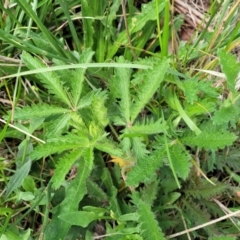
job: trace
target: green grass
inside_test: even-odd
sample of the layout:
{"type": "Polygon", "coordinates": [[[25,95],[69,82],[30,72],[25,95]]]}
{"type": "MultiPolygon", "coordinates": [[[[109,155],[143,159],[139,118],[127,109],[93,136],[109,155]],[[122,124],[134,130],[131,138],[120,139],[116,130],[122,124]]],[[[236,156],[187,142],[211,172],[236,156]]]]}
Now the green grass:
{"type": "Polygon", "coordinates": [[[0,3],[1,14],[0,21],[0,94],[0,143],[0,183],[2,191],[0,198],[0,240],[7,239],[97,239],[101,237],[108,240],[197,239],[236,239],[239,235],[239,175],[240,170],[239,157],[239,80],[240,64],[233,52],[240,43],[239,12],[239,1],[212,1],[202,25],[198,27],[189,42],[181,41],[180,30],[185,27],[183,19],[171,10],[170,1],[127,1],[87,0],[75,1],[33,1],[32,5],[26,1],[15,0],[9,5],[0,3]]]}

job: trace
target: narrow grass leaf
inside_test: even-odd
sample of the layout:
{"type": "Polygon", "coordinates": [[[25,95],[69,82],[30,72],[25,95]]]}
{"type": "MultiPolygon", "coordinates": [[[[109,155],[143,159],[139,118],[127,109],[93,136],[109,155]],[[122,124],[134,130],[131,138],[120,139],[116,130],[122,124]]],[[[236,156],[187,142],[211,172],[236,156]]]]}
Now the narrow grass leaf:
{"type": "MultiPolygon", "coordinates": [[[[38,27],[48,40],[51,44],[57,51],[61,56],[65,57],[69,56],[66,53],[66,52],[62,46],[60,46],[59,42],[44,25],[33,10],[32,11],[31,4],[26,3],[26,0],[16,0],[16,1],[18,4],[26,13],[37,25],[38,27]]],[[[73,60],[73,55],[72,58],[73,60]]]]}
{"type": "Polygon", "coordinates": [[[7,190],[5,195],[5,199],[8,198],[9,195],[20,186],[23,180],[29,173],[31,166],[31,161],[28,161],[18,169],[16,171],[14,174],[10,179],[10,180],[7,185],[7,190]]]}
{"type": "Polygon", "coordinates": [[[18,73],[0,77],[0,80],[10,78],[35,74],[46,72],[50,72],[55,71],[68,69],[83,68],[104,68],[102,67],[111,68],[116,68],[114,67],[121,68],[127,68],[146,69],[152,69],[152,66],[150,65],[146,65],[135,63],[126,63],[122,64],[116,63],[86,63],[82,64],[77,64],[65,65],[49,67],[40,67],[36,69],[29,71],[25,71],[18,73]]]}
{"type": "Polygon", "coordinates": [[[94,19],[90,17],[94,17],[93,11],[89,5],[89,1],[85,0],[82,0],[81,2],[82,12],[83,22],[83,26],[84,36],[83,34],[84,40],[84,46],[87,48],[91,48],[93,47],[94,39],[94,29],[93,27],[94,19]]]}
{"type": "MultiPolygon", "coordinates": [[[[142,9],[139,15],[134,16],[136,17],[131,18],[128,24],[129,33],[132,34],[141,30],[144,26],[149,20],[156,20],[157,17],[159,17],[155,15],[157,14],[153,14],[155,11],[156,6],[154,1],[152,1],[147,4],[144,4],[142,5],[142,9]]],[[[112,59],[115,54],[122,43],[123,44],[127,44],[127,39],[128,39],[126,30],[124,30],[124,31],[120,33],[118,37],[112,47],[109,51],[107,57],[107,59],[112,59]]],[[[159,13],[164,9],[164,7],[165,3],[163,2],[159,4],[159,9],[158,7],[159,13]]]]}
{"type": "Polygon", "coordinates": [[[179,114],[183,119],[190,129],[194,132],[195,132],[196,135],[198,135],[202,132],[201,131],[192,120],[186,113],[182,107],[179,100],[178,99],[175,93],[172,95],[173,99],[172,99],[175,106],[175,107],[179,113],[179,114]]]}
{"type": "Polygon", "coordinates": [[[77,35],[75,27],[72,21],[72,19],[69,14],[68,7],[68,1],[60,0],[58,0],[59,3],[65,16],[67,20],[67,22],[69,26],[73,40],[78,52],[80,53],[81,51],[81,47],[79,39],[77,35]]]}

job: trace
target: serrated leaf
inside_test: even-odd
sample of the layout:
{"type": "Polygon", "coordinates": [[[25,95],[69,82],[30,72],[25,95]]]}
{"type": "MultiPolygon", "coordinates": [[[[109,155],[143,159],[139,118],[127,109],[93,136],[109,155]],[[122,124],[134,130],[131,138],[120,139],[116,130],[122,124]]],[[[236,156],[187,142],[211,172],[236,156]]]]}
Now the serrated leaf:
{"type": "Polygon", "coordinates": [[[205,93],[206,94],[205,98],[209,96],[210,97],[216,97],[218,96],[217,89],[213,87],[212,88],[212,84],[210,81],[208,82],[202,80],[200,81],[197,79],[191,78],[193,79],[188,79],[183,82],[184,90],[185,95],[188,102],[192,104],[196,101],[198,100],[199,96],[198,97],[199,92],[205,93]]]}
{"type": "Polygon", "coordinates": [[[189,116],[195,116],[205,114],[211,114],[214,110],[215,112],[216,106],[216,101],[212,100],[212,101],[206,98],[202,100],[194,103],[195,104],[185,104],[184,107],[185,111],[187,112],[189,116]]]}
{"type": "Polygon", "coordinates": [[[46,136],[47,138],[50,137],[58,135],[60,135],[62,134],[62,130],[66,127],[69,122],[70,118],[71,118],[70,114],[65,114],[61,116],[54,119],[56,120],[52,121],[48,127],[48,131],[46,132],[46,136]]]}
{"type": "Polygon", "coordinates": [[[51,116],[68,113],[69,112],[71,112],[71,110],[46,104],[34,104],[30,106],[25,106],[22,108],[16,108],[14,114],[14,120],[27,120],[35,118],[45,118],[51,116]]]}
{"type": "Polygon", "coordinates": [[[155,216],[151,210],[150,206],[139,199],[137,203],[138,211],[137,211],[140,216],[139,219],[139,221],[141,225],[141,236],[146,240],[165,240],[164,234],[163,234],[161,229],[158,225],[158,223],[155,218],[155,216]]]}
{"type": "Polygon", "coordinates": [[[206,181],[202,181],[204,182],[197,185],[194,185],[194,187],[191,186],[191,188],[187,189],[188,188],[184,189],[184,191],[187,196],[191,195],[191,197],[198,199],[210,199],[213,197],[215,197],[222,194],[230,187],[223,183],[218,183],[213,186],[213,185],[206,181]]]}
{"type": "Polygon", "coordinates": [[[160,86],[161,83],[164,79],[164,77],[169,65],[168,60],[165,58],[159,62],[154,64],[153,69],[144,70],[140,73],[143,80],[143,82],[139,87],[135,101],[131,106],[131,122],[133,122],[141,111],[149,101],[154,94],[160,86]]]}
{"type": "Polygon", "coordinates": [[[143,138],[137,137],[133,137],[135,138],[131,138],[132,148],[133,153],[136,158],[139,159],[146,157],[149,152],[147,149],[146,143],[145,143],[143,138]]]}
{"type": "Polygon", "coordinates": [[[184,143],[189,146],[196,146],[200,148],[204,148],[208,150],[212,150],[214,151],[218,149],[219,148],[221,149],[227,146],[231,146],[233,143],[237,138],[238,137],[234,134],[225,130],[221,132],[221,129],[214,128],[214,126],[211,128],[205,129],[201,134],[197,135],[189,134],[181,139],[183,143],[184,143]]]}
{"type": "Polygon", "coordinates": [[[91,198],[93,198],[97,199],[98,202],[107,202],[108,200],[108,195],[106,193],[103,188],[101,188],[98,184],[93,181],[94,180],[89,179],[86,184],[87,184],[88,194],[91,198]]]}
{"type": "Polygon", "coordinates": [[[52,184],[52,187],[55,189],[59,188],[64,180],[66,175],[74,163],[76,161],[81,157],[82,151],[80,150],[76,150],[67,154],[62,158],[60,158],[58,162],[54,171],[54,174],[51,180],[52,184]]]}
{"type": "MultiPolygon", "coordinates": [[[[126,125],[130,120],[130,82],[131,72],[133,72],[129,69],[119,68],[115,68],[115,72],[114,70],[115,76],[110,83],[110,89],[111,87],[113,92],[114,91],[117,98],[120,98],[119,107],[119,109],[121,113],[122,118],[124,119],[126,125]]],[[[118,63],[122,63],[127,62],[123,57],[119,57],[117,60],[118,63]]]]}
{"type": "Polygon", "coordinates": [[[63,151],[71,149],[84,148],[89,146],[89,142],[87,138],[83,137],[79,137],[73,134],[70,134],[63,137],[58,137],[55,141],[51,140],[49,140],[45,143],[47,144],[37,146],[30,154],[30,158],[33,160],[43,158],[41,157],[46,157],[52,154],[57,153],[63,152],[63,151]]]}
{"type": "Polygon", "coordinates": [[[160,119],[155,122],[154,123],[153,119],[150,119],[150,120],[143,123],[138,123],[140,122],[135,123],[132,127],[129,127],[129,129],[128,133],[125,133],[121,136],[124,137],[133,137],[145,135],[150,135],[160,133],[164,133],[167,128],[167,127],[162,121],[162,119],[160,119]]]}
{"type": "Polygon", "coordinates": [[[152,182],[145,187],[140,190],[141,198],[144,202],[150,206],[152,206],[155,199],[156,199],[159,192],[159,185],[158,187],[159,181],[155,181],[153,182],[152,182]]]}
{"type": "Polygon", "coordinates": [[[74,180],[70,182],[68,187],[65,190],[65,197],[63,201],[56,207],[54,216],[51,222],[47,224],[45,231],[45,240],[60,239],[64,239],[67,233],[71,226],[71,224],[65,222],[59,218],[60,215],[65,214],[71,212],[78,211],[79,204],[82,199],[87,192],[86,183],[87,179],[92,171],[93,163],[93,149],[89,148],[84,150],[86,152],[83,152],[84,160],[80,164],[78,169],[78,173],[74,180]]]}
{"type": "Polygon", "coordinates": [[[151,155],[141,159],[138,159],[136,164],[137,165],[132,167],[131,171],[128,172],[126,182],[128,186],[137,186],[140,182],[144,182],[151,178],[156,172],[163,163],[163,156],[164,158],[166,153],[162,147],[161,149],[157,150],[151,154],[151,155]]]}
{"type": "Polygon", "coordinates": [[[226,107],[225,106],[221,107],[218,111],[217,110],[212,118],[213,123],[217,125],[221,125],[229,123],[230,121],[234,121],[239,118],[239,108],[237,108],[232,105],[226,107]]]}
{"type": "MultiPolygon", "coordinates": [[[[63,86],[63,85],[60,81],[59,77],[56,73],[52,71],[53,72],[43,72],[39,73],[36,75],[44,85],[49,91],[51,93],[58,97],[58,99],[66,104],[70,107],[71,107],[71,103],[67,96],[66,91],[63,86]]],[[[22,55],[22,58],[27,67],[32,70],[34,69],[38,69],[46,67],[41,61],[36,58],[33,57],[25,51],[24,52],[22,55]]]]}
{"type": "Polygon", "coordinates": [[[107,109],[105,106],[105,102],[108,96],[107,96],[106,92],[105,92],[101,91],[103,92],[98,92],[98,94],[94,95],[93,98],[91,106],[91,111],[93,115],[92,118],[94,118],[99,126],[104,127],[108,124],[109,121],[107,117],[107,109]]]}
{"type": "Polygon", "coordinates": [[[108,155],[119,156],[123,155],[123,153],[122,149],[118,147],[116,143],[110,139],[107,139],[106,137],[106,139],[99,141],[94,145],[95,148],[101,151],[110,154],[108,155]]]}
{"type": "Polygon", "coordinates": [[[171,158],[174,171],[177,173],[178,177],[182,178],[184,180],[186,179],[190,171],[191,164],[190,160],[190,156],[188,155],[186,151],[184,151],[182,147],[179,144],[175,144],[169,148],[171,158]]]}
{"type": "Polygon", "coordinates": [[[227,53],[226,49],[222,49],[224,48],[218,50],[219,61],[222,71],[225,75],[227,80],[227,84],[230,91],[232,92],[236,92],[235,85],[237,78],[238,75],[240,71],[240,63],[237,63],[236,59],[237,58],[230,53],[227,53]]]}
{"type": "Polygon", "coordinates": [[[80,109],[82,109],[91,105],[94,95],[98,93],[100,91],[91,91],[80,99],[77,107],[78,111],[80,109]]]}
{"type": "MultiPolygon", "coordinates": [[[[83,101],[84,100],[80,99],[82,91],[83,83],[84,79],[84,75],[86,71],[86,68],[79,68],[75,70],[74,69],[73,78],[70,82],[72,91],[71,90],[73,101],[73,105],[76,107],[81,102],[82,104],[80,105],[83,105],[83,101]]],[[[90,63],[94,54],[94,52],[90,50],[92,49],[86,49],[88,50],[84,50],[80,56],[79,63],[90,63]]]]}
{"type": "Polygon", "coordinates": [[[186,98],[189,103],[193,104],[194,101],[197,101],[198,97],[198,95],[197,95],[199,92],[198,86],[198,82],[193,79],[188,79],[183,82],[184,89],[184,93],[186,98]]]}

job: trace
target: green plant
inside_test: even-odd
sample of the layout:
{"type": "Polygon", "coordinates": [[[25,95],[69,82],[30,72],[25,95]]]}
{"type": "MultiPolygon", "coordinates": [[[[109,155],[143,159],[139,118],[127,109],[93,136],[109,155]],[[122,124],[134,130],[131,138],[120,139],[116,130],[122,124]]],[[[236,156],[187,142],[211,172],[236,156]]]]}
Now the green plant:
{"type": "MultiPolygon", "coordinates": [[[[215,38],[222,25],[220,19],[215,31],[208,36],[204,30],[194,45],[185,45],[185,49],[179,49],[178,62],[168,53],[169,29],[169,2],[151,1],[138,10],[132,1],[128,1],[128,9],[120,1],[101,1],[81,1],[81,17],[73,1],[59,1],[51,5],[35,2],[34,7],[17,0],[16,17],[7,9],[0,4],[1,9],[10,13],[1,33],[1,39],[10,43],[12,51],[16,48],[23,50],[18,72],[14,66],[4,66],[1,79],[7,92],[14,92],[12,108],[3,110],[5,120],[0,137],[5,147],[10,149],[8,139],[16,139],[17,149],[11,152],[13,159],[1,162],[1,174],[4,193],[1,197],[1,239],[93,239],[97,233],[106,239],[144,239],[188,238],[231,239],[240,232],[236,216],[239,212],[239,178],[237,174],[240,170],[238,149],[239,107],[238,77],[240,66],[230,51],[231,40],[239,41],[237,29],[229,39],[226,28],[220,42],[216,45],[215,38]],[[53,7],[58,8],[51,17],[57,26],[66,19],[69,23],[68,34],[59,40],[47,28],[43,23],[53,7]],[[123,13],[124,26],[117,36],[116,19],[120,7],[126,8],[123,13]],[[16,29],[13,34],[7,34],[7,29],[28,23],[27,36],[23,29],[16,29]],[[202,49],[217,56],[206,64],[206,57],[201,54],[202,49]],[[62,49],[70,34],[71,41],[66,51],[62,49]],[[73,22],[77,19],[82,19],[82,30],[73,22]],[[228,210],[221,205],[220,200],[230,202],[228,210]],[[15,78],[19,80],[14,87],[8,79],[15,78]],[[32,31],[32,19],[40,31],[32,31]],[[157,47],[161,47],[161,54],[154,52],[157,47]],[[164,16],[164,24],[160,23],[159,17],[164,16]],[[222,73],[213,70],[218,65],[222,73]],[[28,93],[25,84],[31,82],[28,93]],[[196,48],[201,40],[207,42],[196,48]],[[191,65],[190,71],[182,66],[191,65]],[[83,36],[79,36],[79,30],[83,31],[83,36]],[[204,63],[206,68],[198,70],[204,63]],[[145,53],[153,56],[144,58],[145,53]],[[125,14],[127,9],[130,17],[125,14]],[[111,63],[103,62],[110,59],[111,63]]],[[[221,19],[227,14],[229,24],[236,20],[235,15],[231,15],[224,4],[221,19]]],[[[215,13],[221,5],[216,6],[215,13]]],[[[53,27],[49,21],[46,25],[53,27]]],[[[10,51],[4,48],[3,53],[10,51]]],[[[236,10],[236,3],[232,9],[236,10]]]]}

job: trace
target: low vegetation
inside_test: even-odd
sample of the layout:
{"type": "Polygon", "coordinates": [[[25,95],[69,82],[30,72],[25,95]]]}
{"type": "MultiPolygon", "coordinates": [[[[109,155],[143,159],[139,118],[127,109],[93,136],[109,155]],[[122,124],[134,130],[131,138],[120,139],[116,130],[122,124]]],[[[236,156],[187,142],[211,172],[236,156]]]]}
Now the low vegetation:
{"type": "Polygon", "coordinates": [[[0,89],[1,123],[0,144],[1,157],[0,240],[37,239],[73,239],[140,240],[189,239],[232,240],[239,238],[240,167],[238,143],[240,110],[239,78],[240,68],[238,48],[240,42],[239,1],[203,1],[192,1],[189,5],[180,1],[101,0],[37,1],[16,0],[1,3],[0,34],[1,54],[0,89]]]}

